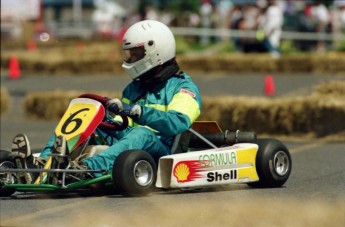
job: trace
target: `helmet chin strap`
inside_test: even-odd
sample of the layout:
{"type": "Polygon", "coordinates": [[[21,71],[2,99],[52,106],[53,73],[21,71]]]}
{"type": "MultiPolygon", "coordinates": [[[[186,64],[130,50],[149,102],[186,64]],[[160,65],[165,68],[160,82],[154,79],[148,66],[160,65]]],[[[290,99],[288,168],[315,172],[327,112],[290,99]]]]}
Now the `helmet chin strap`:
{"type": "Polygon", "coordinates": [[[161,84],[161,83],[166,81],[175,75],[179,71],[179,67],[177,63],[175,59],[175,58],[165,63],[150,70],[139,77],[139,82],[140,80],[141,87],[148,91],[152,91],[153,90],[161,84]]]}

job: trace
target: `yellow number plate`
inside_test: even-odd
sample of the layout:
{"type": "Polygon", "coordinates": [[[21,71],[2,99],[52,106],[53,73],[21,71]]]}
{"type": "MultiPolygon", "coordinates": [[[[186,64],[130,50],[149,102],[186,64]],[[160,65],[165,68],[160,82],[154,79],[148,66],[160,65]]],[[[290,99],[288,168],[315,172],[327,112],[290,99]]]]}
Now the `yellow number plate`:
{"type": "Polygon", "coordinates": [[[98,124],[103,118],[104,114],[104,108],[101,103],[94,100],[82,98],[78,98],[72,100],[67,110],[63,116],[55,130],[56,136],[63,135],[67,141],[85,132],[93,121],[96,120],[98,124]]]}

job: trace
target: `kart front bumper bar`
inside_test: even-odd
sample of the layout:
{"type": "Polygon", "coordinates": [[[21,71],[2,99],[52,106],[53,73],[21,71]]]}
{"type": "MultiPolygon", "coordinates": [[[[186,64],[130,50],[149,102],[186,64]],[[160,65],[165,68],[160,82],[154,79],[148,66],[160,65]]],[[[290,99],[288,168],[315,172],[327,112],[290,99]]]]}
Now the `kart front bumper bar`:
{"type": "MultiPolygon", "coordinates": [[[[102,174],[103,177],[102,177],[98,177],[86,180],[87,181],[77,178],[79,177],[74,177],[77,181],[81,181],[86,183],[86,185],[91,184],[98,181],[102,181],[102,178],[106,176],[108,178],[112,176],[107,173],[107,170],[87,170],[67,169],[46,169],[40,168],[42,169],[2,169],[0,170],[0,174],[22,173],[26,172],[27,173],[38,173],[40,174],[37,179],[39,179],[39,184],[42,185],[42,184],[45,180],[44,173],[61,173],[62,177],[60,183],[58,183],[62,186],[59,188],[69,188],[67,187],[66,186],[66,174],[71,173],[82,173],[93,174],[97,173],[98,174],[102,174]]],[[[80,185],[76,181],[75,183],[70,184],[73,185],[77,183],[76,185],[80,185]]],[[[32,185],[37,185],[36,183],[32,185]]],[[[25,188],[27,188],[26,185],[25,188]]]]}
{"type": "Polygon", "coordinates": [[[106,174],[107,172],[107,170],[86,170],[68,169],[2,169],[1,168],[0,173],[20,173],[24,172],[35,173],[41,173],[45,172],[54,173],[99,173],[106,174]]]}

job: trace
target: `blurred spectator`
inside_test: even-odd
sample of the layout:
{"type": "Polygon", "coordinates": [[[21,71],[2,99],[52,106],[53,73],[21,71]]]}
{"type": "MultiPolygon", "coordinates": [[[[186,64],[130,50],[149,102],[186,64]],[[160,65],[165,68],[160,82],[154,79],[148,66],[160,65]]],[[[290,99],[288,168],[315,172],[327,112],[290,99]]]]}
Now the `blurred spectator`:
{"type": "MultiPolygon", "coordinates": [[[[230,26],[229,24],[230,29],[242,30],[245,26],[244,25],[244,19],[243,15],[242,6],[236,5],[230,10],[229,21],[230,19],[230,26]]],[[[242,46],[241,38],[237,37],[233,37],[232,40],[234,43],[235,47],[237,50],[241,50],[242,46]]]]}
{"type": "Polygon", "coordinates": [[[117,36],[121,28],[123,22],[123,18],[127,13],[120,5],[114,2],[105,0],[96,0],[95,3],[96,8],[92,15],[92,20],[95,25],[97,34],[99,36],[102,38],[112,38],[117,36]]]}
{"type": "MultiPolygon", "coordinates": [[[[201,26],[204,28],[211,28],[212,23],[211,18],[211,16],[213,11],[213,7],[210,2],[209,0],[203,0],[199,11],[201,19],[201,26]]],[[[204,45],[209,43],[210,41],[210,36],[207,34],[206,34],[201,37],[201,43],[204,44],[204,45]]]]}
{"type": "Polygon", "coordinates": [[[334,4],[335,8],[332,17],[332,28],[333,32],[338,33],[345,33],[345,1],[336,1],[334,4]]]}
{"type": "Polygon", "coordinates": [[[314,41],[300,41],[296,42],[300,50],[305,51],[311,51],[316,50],[320,52],[326,51],[326,47],[325,34],[331,32],[331,21],[330,12],[328,8],[323,4],[321,0],[312,0],[314,1],[309,1],[305,3],[305,5],[302,16],[299,21],[299,29],[296,31],[307,32],[316,32],[318,36],[318,39],[314,41]]]}
{"type": "Polygon", "coordinates": [[[279,57],[280,55],[279,48],[280,44],[280,40],[282,32],[283,18],[283,14],[282,10],[278,5],[276,1],[277,0],[268,0],[268,5],[266,9],[265,10],[260,22],[260,26],[263,32],[263,44],[266,50],[274,57],[279,57]]]}
{"type": "Polygon", "coordinates": [[[317,45],[317,51],[324,52],[325,50],[325,42],[323,36],[325,33],[329,32],[330,19],[330,15],[328,9],[321,1],[322,0],[314,0],[315,2],[312,8],[311,9],[311,14],[313,18],[315,18],[316,23],[315,32],[318,32],[319,40],[318,38],[317,45]]]}
{"type": "Polygon", "coordinates": [[[241,20],[243,20],[243,15],[242,6],[238,5],[235,5],[230,11],[229,15],[230,27],[232,29],[238,29],[238,22],[241,20]]]}
{"type": "Polygon", "coordinates": [[[342,31],[345,32],[345,2],[341,2],[343,3],[339,3],[340,17],[340,26],[342,31]]]}
{"type": "MultiPolygon", "coordinates": [[[[260,11],[258,7],[253,3],[248,4],[238,4],[233,7],[230,13],[230,28],[234,29],[246,31],[251,31],[255,32],[258,28],[258,19],[260,15],[260,11]]],[[[243,36],[245,37],[237,37],[233,38],[237,50],[242,51],[246,53],[251,52],[260,52],[264,51],[261,43],[257,41],[256,37],[249,37],[243,36]]]]}
{"type": "Polygon", "coordinates": [[[161,12],[160,21],[166,25],[170,26],[172,22],[175,18],[175,17],[176,16],[171,13],[167,11],[163,11],[165,12],[161,12]]]}
{"type": "Polygon", "coordinates": [[[103,6],[96,10],[95,11],[92,17],[93,22],[95,23],[97,32],[99,36],[104,37],[108,37],[108,38],[112,37],[112,33],[113,31],[112,26],[114,21],[114,17],[112,13],[107,7],[103,6]]]}
{"type": "MultiPolygon", "coordinates": [[[[230,10],[229,19],[230,23],[229,24],[230,29],[240,30],[244,29],[244,19],[243,15],[242,6],[238,5],[236,5],[230,10]]],[[[237,37],[233,37],[232,39],[234,43],[236,50],[241,50],[242,48],[241,38],[237,37]]]]}
{"type": "Polygon", "coordinates": [[[231,2],[232,1],[224,0],[220,0],[216,6],[216,14],[219,15],[219,18],[217,27],[220,28],[228,28],[229,15],[231,11],[233,6],[231,2]]]}
{"type": "Polygon", "coordinates": [[[149,5],[150,6],[146,6],[145,9],[145,19],[152,20],[159,20],[158,12],[157,11],[153,6],[149,5]]]}
{"type": "Polygon", "coordinates": [[[188,26],[189,27],[197,27],[200,23],[200,16],[196,13],[192,13],[189,15],[188,26]]]}
{"type": "Polygon", "coordinates": [[[305,2],[301,1],[291,0],[286,0],[285,3],[283,12],[284,18],[284,22],[283,29],[289,31],[298,31],[300,28],[301,19],[303,15],[303,10],[305,6],[305,2]]]}

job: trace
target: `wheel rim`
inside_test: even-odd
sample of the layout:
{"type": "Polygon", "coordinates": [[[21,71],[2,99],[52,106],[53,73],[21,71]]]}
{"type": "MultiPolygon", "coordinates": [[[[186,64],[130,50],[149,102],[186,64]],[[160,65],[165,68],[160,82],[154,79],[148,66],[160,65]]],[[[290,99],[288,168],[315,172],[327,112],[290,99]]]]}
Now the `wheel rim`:
{"type": "Polygon", "coordinates": [[[288,155],[283,151],[279,151],[275,154],[274,159],[274,168],[276,172],[279,176],[284,176],[288,171],[290,167],[290,163],[288,155]]]}
{"type": "MultiPolygon", "coordinates": [[[[9,182],[14,183],[13,175],[10,173],[1,173],[0,175],[0,179],[2,182],[11,183],[9,182]]],[[[0,164],[0,169],[10,169],[14,168],[14,164],[11,162],[6,161],[1,163],[0,164]]]]}
{"type": "Polygon", "coordinates": [[[153,169],[151,165],[148,161],[144,160],[140,160],[142,161],[137,162],[134,167],[134,176],[137,183],[141,186],[147,186],[151,184],[153,180],[153,169]]]}

